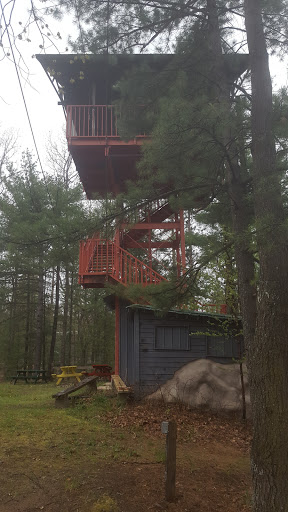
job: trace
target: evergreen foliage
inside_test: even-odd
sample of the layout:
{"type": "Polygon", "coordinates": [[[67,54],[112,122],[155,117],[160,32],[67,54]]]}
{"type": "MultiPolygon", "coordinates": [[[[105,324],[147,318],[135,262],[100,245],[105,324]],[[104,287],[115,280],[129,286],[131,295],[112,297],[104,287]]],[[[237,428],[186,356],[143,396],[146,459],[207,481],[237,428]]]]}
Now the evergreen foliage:
{"type": "Polygon", "coordinates": [[[1,324],[0,353],[8,376],[17,367],[43,367],[50,370],[55,366],[62,364],[83,364],[102,362],[113,364],[114,336],[114,316],[103,303],[104,292],[94,290],[84,291],[78,286],[78,247],[79,239],[85,236],[89,227],[97,224],[97,217],[84,206],[81,186],[76,182],[67,183],[60,174],[46,175],[45,179],[40,175],[29,151],[23,154],[21,166],[18,170],[11,162],[3,176],[0,203],[1,254],[0,263],[1,290],[0,295],[0,320],[1,324]],[[55,294],[57,286],[58,275],[59,295],[55,294]],[[55,338],[52,352],[53,327],[55,338]],[[58,301],[58,311],[55,306],[58,301]]]}

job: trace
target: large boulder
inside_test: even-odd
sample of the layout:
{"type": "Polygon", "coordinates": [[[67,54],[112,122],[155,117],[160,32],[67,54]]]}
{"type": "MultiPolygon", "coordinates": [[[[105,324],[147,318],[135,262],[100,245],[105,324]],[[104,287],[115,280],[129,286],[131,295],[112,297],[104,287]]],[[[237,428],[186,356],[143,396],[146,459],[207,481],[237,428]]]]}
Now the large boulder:
{"type": "MultiPolygon", "coordinates": [[[[240,368],[239,364],[221,364],[205,359],[201,359],[189,363],[184,366],[175,373],[173,378],[169,380],[154,393],[147,398],[152,399],[161,399],[167,402],[181,402],[193,407],[204,407],[215,411],[216,410],[234,411],[241,410],[243,406],[240,373],[240,368]]],[[[247,370],[243,364],[244,382],[247,409],[250,409],[250,395],[248,387],[247,370]]]]}

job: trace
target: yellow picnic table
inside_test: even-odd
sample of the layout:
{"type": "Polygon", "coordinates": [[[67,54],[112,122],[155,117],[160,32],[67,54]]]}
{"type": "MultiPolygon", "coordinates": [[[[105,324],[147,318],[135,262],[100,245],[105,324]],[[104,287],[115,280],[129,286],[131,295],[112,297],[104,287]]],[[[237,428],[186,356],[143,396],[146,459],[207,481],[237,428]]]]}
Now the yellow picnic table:
{"type": "Polygon", "coordinates": [[[81,377],[83,377],[84,376],[80,373],[76,372],[77,366],[62,366],[60,368],[62,372],[61,374],[53,374],[58,380],[57,379],[56,385],[58,385],[61,383],[64,378],[70,378],[74,377],[79,382],[81,381],[81,377]]]}

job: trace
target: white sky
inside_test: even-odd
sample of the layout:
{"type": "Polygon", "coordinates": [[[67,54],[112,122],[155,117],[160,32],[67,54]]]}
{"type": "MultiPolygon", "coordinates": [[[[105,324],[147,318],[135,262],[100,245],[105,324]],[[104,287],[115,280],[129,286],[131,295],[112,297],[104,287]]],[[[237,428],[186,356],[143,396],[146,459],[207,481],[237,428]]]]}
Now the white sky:
{"type": "MultiPolygon", "coordinates": [[[[22,86],[41,160],[45,161],[45,149],[49,132],[56,139],[61,136],[65,123],[64,113],[62,107],[58,105],[58,97],[38,60],[31,56],[42,51],[39,46],[42,42],[37,30],[32,28],[29,35],[31,42],[19,41],[17,45],[29,70],[29,76],[26,71],[22,72],[21,80],[22,86]]],[[[11,128],[17,132],[19,145],[22,150],[29,148],[35,154],[34,145],[22,96],[12,56],[4,58],[0,61],[1,78],[0,83],[0,131],[11,128]]],[[[19,21],[27,19],[27,9],[29,2],[25,0],[16,0],[12,22],[16,36],[22,30],[19,21]]],[[[63,31],[63,25],[51,20],[55,34],[59,30],[63,36],[62,41],[56,41],[59,51],[64,52],[67,45],[66,36],[74,30],[73,23],[67,23],[67,16],[63,31]]],[[[46,53],[58,53],[54,47],[47,48],[46,53]]],[[[10,10],[8,6],[5,11],[6,22],[9,15],[10,10]]],[[[5,39],[5,48],[9,50],[7,37],[5,39]]],[[[16,50],[15,54],[16,62],[19,55],[16,50]]],[[[4,6],[5,0],[1,0],[4,6]]],[[[2,19],[1,24],[5,25],[2,19]]]]}
{"type": "MultiPolygon", "coordinates": [[[[29,85],[25,80],[25,73],[22,73],[22,84],[41,160],[45,162],[45,145],[50,132],[54,138],[60,137],[64,127],[65,121],[62,107],[57,104],[58,98],[41,65],[32,55],[41,51],[38,45],[42,42],[39,35],[35,29],[31,29],[30,37],[31,43],[19,41],[18,46],[29,69],[29,85]]],[[[12,128],[18,133],[19,146],[23,149],[29,148],[35,154],[34,146],[14,65],[11,59],[3,58],[0,62],[1,75],[0,86],[0,131],[12,128]]],[[[76,35],[76,28],[65,15],[65,23],[57,23],[51,20],[55,34],[59,30],[62,36],[62,41],[57,41],[58,50],[65,52],[68,34],[76,35]]],[[[287,85],[287,63],[281,63],[275,58],[271,58],[271,73],[275,89],[280,86],[287,85]]],[[[13,24],[16,35],[22,30],[19,21],[24,21],[27,17],[28,0],[16,0],[13,16],[13,24]]],[[[52,47],[46,50],[47,53],[57,53],[56,49],[52,47]]],[[[10,10],[9,6],[4,11],[8,20],[10,10]]],[[[3,7],[7,0],[1,0],[3,7]]],[[[5,43],[8,47],[8,42],[6,38],[5,43]]]]}

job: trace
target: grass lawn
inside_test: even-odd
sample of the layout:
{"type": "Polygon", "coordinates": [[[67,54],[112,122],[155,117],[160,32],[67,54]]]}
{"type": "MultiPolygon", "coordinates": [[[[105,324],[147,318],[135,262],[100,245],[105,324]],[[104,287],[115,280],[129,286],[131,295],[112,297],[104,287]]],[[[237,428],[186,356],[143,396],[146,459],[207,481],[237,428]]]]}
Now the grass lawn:
{"type": "Polygon", "coordinates": [[[161,510],[199,512],[245,512],[250,510],[249,441],[249,428],[236,419],[192,411],[176,406],[148,403],[120,404],[116,397],[98,394],[67,409],[55,409],[52,396],[56,389],[55,384],[27,384],[23,382],[15,385],[0,383],[0,481],[1,495],[0,512],[31,512],[43,510],[47,512],[155,512],[161,510]],[[160,433],[161,421],[175,418],[178,426],[177,457],[177,499],[175,503],[166,503],[164,499],[164,484],[165,436],[160,433]]]}

